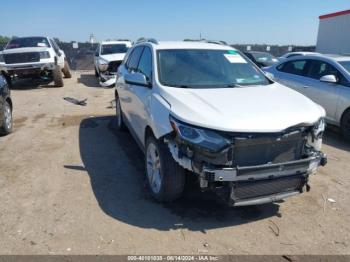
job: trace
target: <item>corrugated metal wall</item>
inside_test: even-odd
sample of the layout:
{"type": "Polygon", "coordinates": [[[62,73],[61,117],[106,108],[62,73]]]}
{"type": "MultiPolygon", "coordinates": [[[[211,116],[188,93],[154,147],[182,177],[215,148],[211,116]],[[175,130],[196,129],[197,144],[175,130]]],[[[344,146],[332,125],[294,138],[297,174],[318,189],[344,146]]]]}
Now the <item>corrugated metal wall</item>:
{"type": "Polygon", "coordinates": [[[350,14],[346,14],[348,15],[343,15],[322,19],[320,21],[319,29],[317,42],[316,51],[321,53],[336,54],[350,54],[350,14]]]}

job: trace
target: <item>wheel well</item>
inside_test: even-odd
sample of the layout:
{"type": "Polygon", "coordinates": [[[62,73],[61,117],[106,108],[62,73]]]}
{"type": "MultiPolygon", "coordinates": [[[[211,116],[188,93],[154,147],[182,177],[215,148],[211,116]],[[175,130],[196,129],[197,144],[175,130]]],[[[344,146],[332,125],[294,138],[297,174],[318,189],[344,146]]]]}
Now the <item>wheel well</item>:
{"type": "Polygon", "coordinates": [[[350,112],[350,107],[349,107],[345,110],[344,111],[340,119],[340,126],[342,124],[343,118],[344,117],[346,113],[350,112]]]}

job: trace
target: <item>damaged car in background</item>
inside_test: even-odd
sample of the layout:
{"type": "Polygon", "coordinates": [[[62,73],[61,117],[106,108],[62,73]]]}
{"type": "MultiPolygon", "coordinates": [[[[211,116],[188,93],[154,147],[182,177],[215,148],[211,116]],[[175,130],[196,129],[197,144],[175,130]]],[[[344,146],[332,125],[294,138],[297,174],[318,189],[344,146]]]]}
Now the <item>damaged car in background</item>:
{"type": "Polygon", "coordinates": [[[70,68],[64,52],[59,47],[54,39],[47,37],[21,37],[17,38],[14,38],[7,44],[5,48],[0,54],[0,70],[6,78],[7,81],[10,87],[15,79],[30,78],[39,79],[47,81],[54,81],[55,87],[63,87],[64,84],[63,79],[63,75],[67,78],[71,78],[70,68]]]}
{"type": "Polygon", "coordinates": [[[109,87],[115,85],[116,75],[118,68],[122,62],[128,49],[131,47],[132,43],[127,40],[121,41],[104,41],[99,44],[96,50],[94,60],[95,76],[100,78],[100,85],[104,87],[109,87]]]}
{"type": "Polygon", "coordinates": [[[233,206],[254,205],[277,201],[310,190],[309,177],[317,172],[318,167],[326,165],[327,157],[321,152],[322,138],[325,127],[325,110],[301,94],[275,82],[266,77],[259,68],[233,48],[220,43],[186,42],[159,42],[153,39],[138,42],[131,48],[119,69],[115,92],[117,124],[119,130],[128,129],[145,153],[145,165],[148,187],[153,197],[159,201],[171,201],[180,197],[184,189],[185,176],[193,174],[197,177],[198,184],[203,191],[210,190],[215,192],[233,206]]]}

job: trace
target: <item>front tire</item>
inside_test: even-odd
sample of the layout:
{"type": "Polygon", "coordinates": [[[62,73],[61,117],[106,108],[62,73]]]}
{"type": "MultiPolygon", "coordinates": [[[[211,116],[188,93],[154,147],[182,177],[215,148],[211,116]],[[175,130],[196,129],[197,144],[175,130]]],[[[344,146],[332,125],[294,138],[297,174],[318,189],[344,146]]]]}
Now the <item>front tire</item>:
{"type": "Polygon", "coordinates": [[[156,139],[152,136],[148,136],[146,143],[145,162],[146,176],[147,184],[151,194],[157,201],[162,202],[170,202],[180,198],[184,190],[185,180],[185,170],[177,164],[170,154],[170,152],[165,143],[156,139]]]}
{"type": "Polygon", "coordinates": [[[342,118],[341,124],[341,128],[342,134],[345,140],[349,141],[350,143],[350,110],[347,110],[344,114],[342,118]]]}
{"type": "Polygon", "coordinates": [[[55,66],[57,67],[53,70],[53,73],[52,71],[54,83],[56,87],[63,87],[64,85],[62,73],[61,68],[59,66],[55,66]]]}
{"type": "Polygon", "coordinates": [[[116,110],[116,115],[117,127],[118,131],[126,132],[125,131],[127,130],[127,126],[126,128],[123,118],[123,115],[120,103],[119,97],[117,96],[116,96],[115,100],[116,106],[115,104],[116,110]]]}
{"type": "Polygon", "coordinates": [[[0,113],[1,113],[3,121],[4,122],[0,123],[0,135],[7,135],[12,132],[13,125],[12,110],[10,104],[6,101],[5,101],[2,109],[0,113]]]}
{"type": "Polygon", "coordinates": [[[67,61],[65,61],[64,66],[64,68],[62,70],[63,73],[65,78],[71,78],[72,76],[71,74],[69,65],[67,61]]]}

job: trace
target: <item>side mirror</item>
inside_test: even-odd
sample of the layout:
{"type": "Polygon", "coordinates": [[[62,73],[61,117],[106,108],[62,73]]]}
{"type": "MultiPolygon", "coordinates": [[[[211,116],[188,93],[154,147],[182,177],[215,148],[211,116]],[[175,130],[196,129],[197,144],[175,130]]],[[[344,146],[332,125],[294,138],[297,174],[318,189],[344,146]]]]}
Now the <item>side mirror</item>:
{"type": "Polygon", "coordinates": [[[151,85],[147,80],[144,74],[136,72],[134,73],[130,73],[126,74],[124,78],[125,78],[125,82],[128,84],[139,85],[141,86],[150,87],[151,85]]]}
{"type": "Polygon", "coordinates": [[[335,75],[325,75],[324,77],[323,75],[320,79],[321,82],[332,83],[337,83],[337,79],[335,75]]]}

